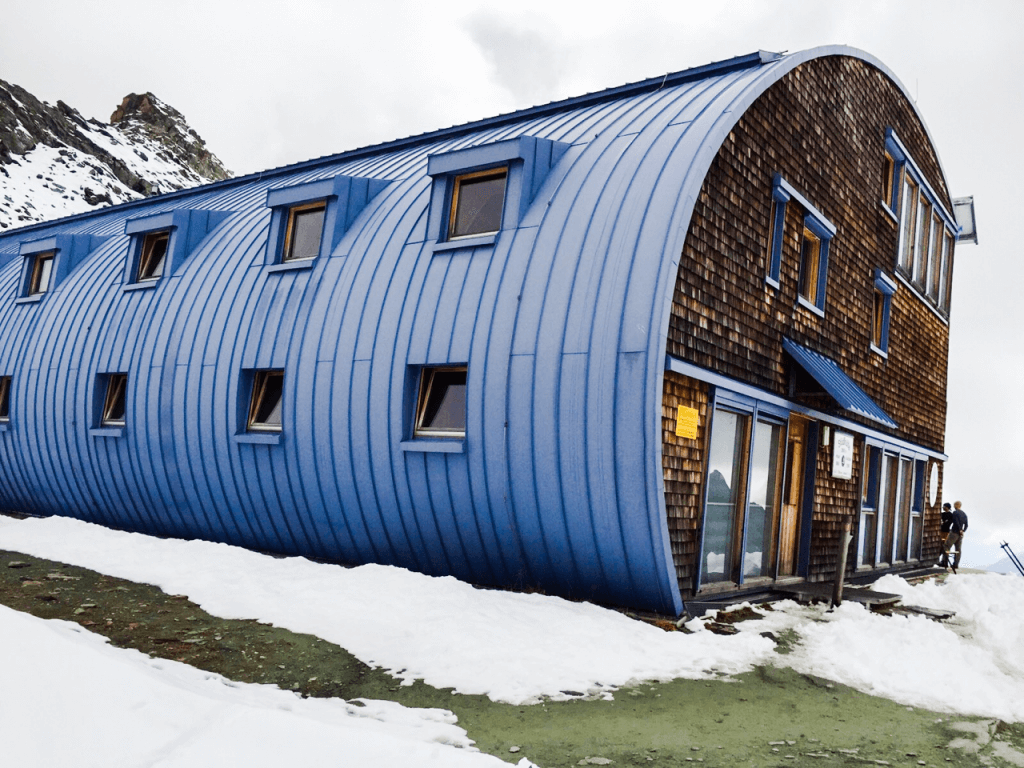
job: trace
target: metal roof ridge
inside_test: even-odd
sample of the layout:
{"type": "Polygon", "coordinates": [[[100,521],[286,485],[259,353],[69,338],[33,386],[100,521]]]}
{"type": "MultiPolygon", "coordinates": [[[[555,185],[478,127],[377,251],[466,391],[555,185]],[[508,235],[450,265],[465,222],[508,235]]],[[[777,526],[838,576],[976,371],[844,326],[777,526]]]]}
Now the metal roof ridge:
{"type": "Polygon", "coordinates": [[[294,163],[239,176],[75,214],[0,232],[0,241],[16,233],[21,234],[56,225],[101,216],[114,209],[124,210],[143,206],[154,201],[166,201],[201,193],[218,191],[253,182],[337,163],[413,147],[445,138],[453,138],[481,130],[573,108],[611,101],[645,92],[773,63],[783,58],[785,54],[759,50],[755,52],[634,82],[469,122],[294,163]]]}

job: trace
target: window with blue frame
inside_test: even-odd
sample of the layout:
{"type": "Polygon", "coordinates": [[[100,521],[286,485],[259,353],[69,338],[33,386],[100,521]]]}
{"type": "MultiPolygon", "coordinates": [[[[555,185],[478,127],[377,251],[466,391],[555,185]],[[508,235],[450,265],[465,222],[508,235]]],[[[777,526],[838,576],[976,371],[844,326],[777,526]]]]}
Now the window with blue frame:
{"type": "Polygon", "coordinates": [[[739,584],[752,579],[775,577],[780,571],[780,558],[789,562],[791,553],[783,553],[779,542],[785,538],[789,546],[795,546],[795,538],[780,531],[782,523],[782,481],[785,459],[786,425],[783,414],[775,409],[765,409],[760,403],[752,401],[749,406],[720,395],[713,412],[708,460],[704,519],[702,532],[700,581],[702,586],[725,583],[739,584]]]}
{"type": "Polygon", "coordinates": [[[519,227],[533,200],[553,167],[568,148],[567,144],[529,136],[519,137],[432,155],[428,158],[427,173],[433,180],[428,211],[428,236],[433,242],[431,247],[434,252],[490,246],[496,242],[501,232],[519,227]]]}
{"type": "Polygon", "coordinates": [[[888,355],[892,297],[897,288],[897,283],[880,269],[876,269],[874,281],[872,325],[871,348],[875,352],[884,356],[888,355]]]}
{"type": "Polygon", "coordinates": [[[858,567],[866,568],[921,559],[923,522],[923,486],[925,461],[923,457],[910,454],[893,446],[877,444],[866,444],[862,469],[862,495],[858,543],[858,567]]]}
{"type": "Polygon", "coordinates": [[[804,213],[800,242],[798,273],[798,304],[818,315],[824,315],[830,243],[836,232],[835,226],[813,205],[780,175],[776,174],[773,185],[772,203],[769,224],[768,253],[766,282],[776,289],[780,288],[787,205],[792,201],[801,207],[804,213]]]}
{"type": "Polygon", "coordinates": [[[948,313],[952,270],[953,248],[957,227],[954,217],[946,210],[920,170],[894,132],[890,128],[887,132],[883,161],[883,206],[899,224],[899,239],[896,262],[897,271],[926,302],[944,314],[948,313]]]}

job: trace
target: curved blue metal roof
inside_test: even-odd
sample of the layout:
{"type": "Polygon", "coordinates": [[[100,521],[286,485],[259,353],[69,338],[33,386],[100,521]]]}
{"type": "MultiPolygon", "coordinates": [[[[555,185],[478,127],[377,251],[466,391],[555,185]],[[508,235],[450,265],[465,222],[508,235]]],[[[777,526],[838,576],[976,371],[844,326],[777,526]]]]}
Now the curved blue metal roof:
{"type": "Polygon", "coordinates": [[[13,375],[10,425],[0,436],[0,504],[39,513],[60,514],[166,535],[205,538],[347,562],[390,563],[485,584],[541,585],[552,592],[675,613],[682,609],[668,542],[661,464],[661,401],[666,335],[675,278],[693,205],[716,152],[745,109],[772,84],[802,62],[822,55],[856,56],[889,73],[873,58],[847,48],[826,48],[789,56],[753,56],[423,136],[20,230],[0,238],[0,373],[13,375]],[[428,155],[529,135],[567,145],[514,230],[502,232],[493,246],[433,252],[427,225],[431,181],[426,172],[428,155]],[[331,252],[308,270],[268,272],[264,262],[272,211],[266,206],[268,190],[341,175],[386,181],[331,252]],[[467,362],[467,436],[462,454],[405,451],[409,366],[467,362]],[[155,289],[125,291],[126,219],[182,208],[229,213],[155,289]],[[15,304],[22,269],[19,243],[71,232],[106,237],[43,301],[15,304]],[[241,444],[234,439],[241,370],[285,369],[284,437],[279,445],[241,444]],[[96,374],[128,371],[127,426],[120,439],[89,434],[96,374]]]}

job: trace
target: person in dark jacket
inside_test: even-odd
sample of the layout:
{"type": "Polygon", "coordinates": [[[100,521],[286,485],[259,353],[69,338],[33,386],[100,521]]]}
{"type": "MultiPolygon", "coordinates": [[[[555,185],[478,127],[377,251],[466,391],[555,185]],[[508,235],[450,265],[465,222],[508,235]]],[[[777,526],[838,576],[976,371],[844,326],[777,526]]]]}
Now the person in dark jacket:
{"type": "Polygon", "coordinates": [[[940,521],[940,531],[943,549],[938,565],[944,568],[948,568],[948,557],[945,546],[945,541],[950,531],[953,520],[953,513],[951,504],[947,502],[942,505],[940,521]]]}
{"type": "Polygon", "coordinates": [[[960,501],[955,501],[950,528],[943,547],[943,557],[948,561],[950,551],[955,547],[956,551],[952,567],[953,573],[956,574],[961,559],[963,538],[968,526],[968,520],[960,501]]]}

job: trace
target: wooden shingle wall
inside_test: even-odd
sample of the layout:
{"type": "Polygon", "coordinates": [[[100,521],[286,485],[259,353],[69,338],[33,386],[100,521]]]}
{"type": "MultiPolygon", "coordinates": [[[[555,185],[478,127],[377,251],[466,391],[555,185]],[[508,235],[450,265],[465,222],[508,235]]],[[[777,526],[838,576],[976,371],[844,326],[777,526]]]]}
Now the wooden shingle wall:
{"type": "Polygon", "coordinates": [[[684,594],[691,594],[695,585],[696,571],[700,556],[699,528],[701,511],[703,507],[703,467],[705,455],[709,414],[709,389],[707,384],[666,370],[663,385],[662,427],[663,431],[663,464],[667,517],[673,560],[680,587],[684,594]],[[697,437],[693,440],[675,435],[677,410],[680,405],[698,409],[697,437]]]}
{"type": "MultiPolygon", "coordinates": [[[[899,224],[881,205],[886,128],[893,128],[949,211],[950,198],[926,132],[899,88],[865,61],[830,56],[806,62],[778,81],[745,112],[713,161],[695,205],[677,277],[667,345],[668,354],[786,397],[789,362],[781,349],[784,336],[833,358],[900,426],[893,430],[849,412],[839,412],[843,417],[939,452],[944,449],[948,326],[902,281],[892,300],[888,358],[870,350],[875,268],[895,278],[899,224]],[[800,237],[804,212],[794,200],[787,207],[779,291],[766,285],[769,222],[774,174],[779,173],[838,228],[830,247],[824,318],[797,305],[800,237]]],[[[684,446],[673,433],[675,405],[701,403],[701,428],[706,425],[707,387],[666,371],[663,409],[665,490],[672,549],[681,591],[691,595],[698,559],[704,432],[684,446]]],[[[831,478],[831,447],[819,446],[808,579],[823,580],[833,578],[842,523],[848,518],[857,534],[863,441],[857,438],[853,480],[831,478]]],[[[937,506],[925,508],[924,562],[939,555],[937,506]]],[[[851,574],[856,568],[856,544],[847,563],[851,574]]]]}
{"type": "MultiPolygon", "coordinates": [[[[900,425],[892,434],[935,450],[943,450],[945,416],[948,327],[902,282],[893,298],[888,359],[869,351],[875,267],[895,276],[899,225],[881,206],[885,130],[893,127],[948,208],[949,197],[925,131],[900,91],[886,76],[861,60],[829,56],[802,64],[770,88],[747,110],[721,148],[706,177],[691,220],[678,275],[668,341],[669,354],[784,396],[787,383],[781,340],[785,335],[832,358],[900,425]],[[794,201],[788,205],[779,292],[766,285],[769,220],[773,178],[777,171],[838,227],[830,249],[824,318],[796,305],[802,209],[794,201]]],[[[841,415],[878,429],[880,425],[847,412],[841,415]]]]}

